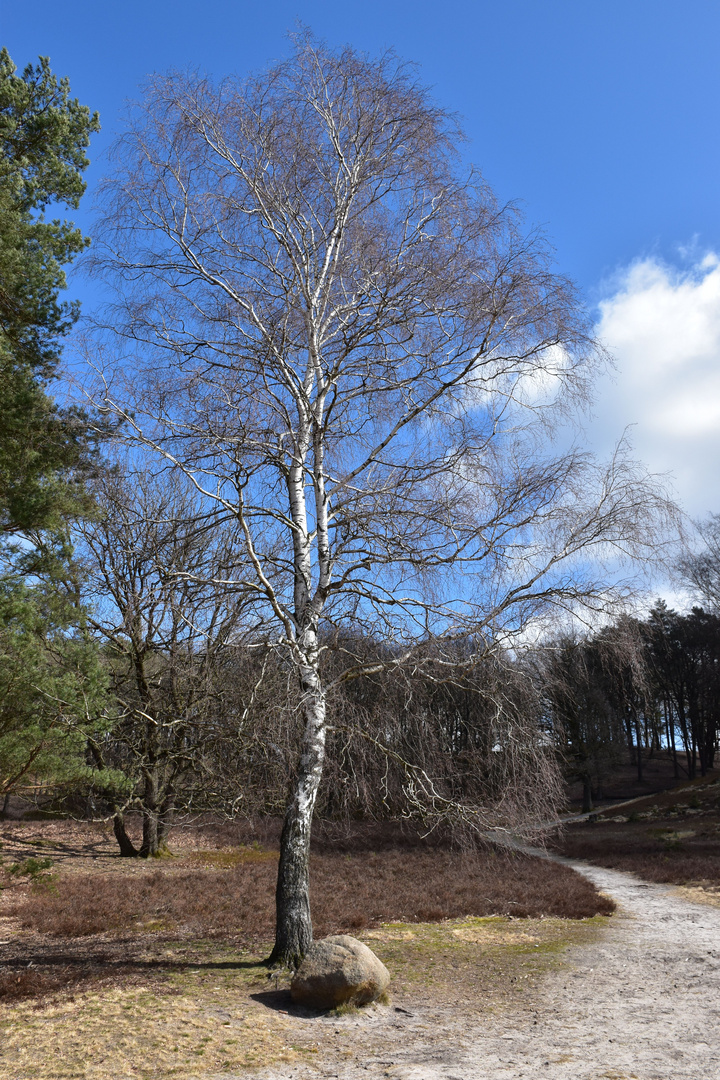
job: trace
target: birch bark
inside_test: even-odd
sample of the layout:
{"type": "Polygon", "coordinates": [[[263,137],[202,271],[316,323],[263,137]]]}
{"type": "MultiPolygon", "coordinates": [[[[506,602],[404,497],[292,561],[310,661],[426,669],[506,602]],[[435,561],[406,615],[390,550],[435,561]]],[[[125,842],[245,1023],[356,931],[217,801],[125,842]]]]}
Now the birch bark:
{"type": "MultiPolygon", "coordinates": [[[[302,675],[305,726],[300,759],[293,784],[293,790],[286,812],[281,839],[280,858],[276,891],[276,938],[274,948],[269,959],[269,964],[283,964],[289,967],[297,967],[312,943],[313,937],[309,895],[309,865],[312,818],[325,757],[326,727],[325,699],[318,673],[309,664],[302,675]]],[[[311,644],[316,645],[310,634],[311,644]]]]}

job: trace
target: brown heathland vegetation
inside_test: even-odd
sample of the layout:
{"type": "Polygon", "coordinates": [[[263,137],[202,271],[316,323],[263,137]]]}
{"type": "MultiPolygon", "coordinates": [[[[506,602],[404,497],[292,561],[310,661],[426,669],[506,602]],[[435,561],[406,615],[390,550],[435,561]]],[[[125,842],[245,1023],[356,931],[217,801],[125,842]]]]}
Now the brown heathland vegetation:
{"type": "MultiPolygon", "coordinates": [[[[107,977],[134,980],[136,951],[158,953],[167,942],[219,942],[261,956],[272,936],[277,853],[272,845],[277,823],[265,822],[252,826],[214,826],[178,836],[177,856],[159,861],[123,860],[114,855],[109,838],[93,825],[9,821],[2,826],[6,852],[12,852],[14,864],[5,859],[5,883],[0,914],[22,932],[2,948],[18,954],[0,966],[0,996],[16,998],[56,991],[65,986],[107,977]],[[8,870],[43,855],[54,859],[53,866],[24,877],[8,870]],[[263,842],[248,843],[250,835],[262,836],[263,842]]],[[[313,910],[316,937],[339,932],[355,933],[391,922],[424,923],[467,917],[484,917],[584,919],[612,912],[614,904],[574,871],[523,855],[448,847],[449,837],[421,837],[417,832],[387,825],[371,827],[319,827],[312,860],[313,910]]],[[[158,976],[174,967],[156,956],[152,968],[158,976]]]]}
{"type": "MultiPolygon", "coordinates": [[[[612,911],[612,903],[594,890],[591,884],[568,869],[521,856],[487,853],[483,856],[440,851],[410,852],[390,851],[360,855],[315,855],[312,859],[312,900],[316,936],[355,931],[390,921],[423,922],[468,916],[507,915],[521,918],[546,916],[584,918],[612,911]]],[[[273,929],[273,893],[278,862],[272,854],[268,859],[252,849],[221,869],[169,870],[152,869],[143,875],[68,874],[50,886],[38,884],[6,904],[6,914],[19,920],[21,927],[56,937],[76,937],[134,928],[215,937],[231,935],[249,945],[269,940],[273,929]]]]}
{"type": "Polygon", "coordinates": [[[569,826],[555,846],[562,854],[610,868],[632,872],[651,882],[700,887],[709,892],[720,892],[720,780],[699,780],[689,785],[633,802],[616,810],[605,809],[593,819],[569,826]]]}

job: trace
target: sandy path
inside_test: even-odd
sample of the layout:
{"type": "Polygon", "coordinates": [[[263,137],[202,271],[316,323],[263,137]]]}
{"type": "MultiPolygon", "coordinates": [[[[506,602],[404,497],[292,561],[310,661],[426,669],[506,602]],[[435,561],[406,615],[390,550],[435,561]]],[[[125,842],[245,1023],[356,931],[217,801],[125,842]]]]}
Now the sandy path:
{"type": "Polygon", "coordinates": [[[346,1080],[389,1078],[396,1080],[670,1080],[720,1080],[720,908],[692,903],[674,894],[672,888],[642,883],[629,874],[571,863],[617,900],[620,909],[598,941],[570,951],[565,965],[546,979],[537,1000],[522,1011],[509,1011],[483,1021],[450,1010],[412,1009],[411,1013],[392,1008],[340,1019],[295,1020],[307,1037],[313,1031],[321,1049],[314,1067],[290,1065],[261,1072],[263,1080],[302,1080],[306,1077],[336,1077],[346,1080]]]}

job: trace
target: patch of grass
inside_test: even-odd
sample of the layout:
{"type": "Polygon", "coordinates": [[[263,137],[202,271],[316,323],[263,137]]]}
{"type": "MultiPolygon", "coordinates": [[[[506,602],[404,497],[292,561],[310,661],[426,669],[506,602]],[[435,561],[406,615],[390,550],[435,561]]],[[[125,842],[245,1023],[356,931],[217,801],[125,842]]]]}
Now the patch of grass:
{"type": "MultiPolygon", "coordinates": [[[[51,870],[55,863],[49,858],[28,857],[5,865],[0,857],[0,893],[9,888],[17,889],[29,886],[33,895],[43,892],[51,893],[56,891],[56,881],[57,875],[51,870]]],[[[2,976],[0,972],[0,986],[2,982],[2,976]]]]}
{"type": "Polygon", "coordinates": [[[193,852],[183,858],[183,864],[186,865],[217,869],[231,869],[249,863],[275,862],[278,857],[278,851],[263,849],[257,842],[250,846],[243,846],[234,850],[202,850],[193,852]]]}
{"type": "Polygon", "coordinates": [[[96,1080],[124,1080],[131,1077],[143,1080],[171,1077],[195,1077],[199,1068],[206,1074],[298,1060],[298,1050],[290,1048],[288,1019],[228,989],[177,994],[164,996],[151,989],[115,987],[98,993],[92,992],[51,1004],[40,1013],[28,1002],[3,1010],[0,1016],[0,1074],[18,1080],[76,1080],[87,1077],[96,1080]]]}
{"type": "Polygon", "coordinates": [[[568,947],[593,940],[602,930],[606,920],[598,916],[585,920],[546,919],[518,920],[505,917],[452,920],[439,924],[392,923],[364,934],[363,938],[393,974],[391,989],[396,994],[427,1002],[445,1000],[484,1010],[507,1002],[536,988],[544,974],[561,963],[568,947]]]}
{"type": "Polygon", "coordinates": [[[361,1007],[350,1002],[346,1002],[329,1011],[331,1016],[341,1017],[358,1014],[360,1011],[361,1007]]]}
{"type": "MultiPolygon", "coordinates": [[[[319,1029],[283,1010],[290,1008],[286,976],[278,989],[262,964],[224,944],[196,940],[144,955],[144,969],[135,985],[102,985],[45,1001],[40,1009],[34,1001],[7,1002],[0,1007],[0,1075],[22,1080],[167,1080],[171,1077],[191,1078],[302,1060],[316,1053],[319,1029]],[[162,979],[154,971],[153,955],[168,965],[162,979]]],[[[364,934],[363,939],[391,969],[391,993],[408,1004],[457,1005],[484,1012],[527,997],[541,987],[543,974],[561,964],[568,945],[584,943],[601,933],[606,920],[514,919],[505,917],[452,920],[442,923],[391,923],[364,934]]],[[[352,1011],[343,1008],[336,1013],[339,1020],[352,1011]]]]}
{"type": "Polygon", "coordinates": [[[54,865],[52,859],[47,857],[39,859],[30,857],[22,861],[10,864],[8,871],[10,875],[25,876],[34,881],[43,876],[45,871],[49,870],[54,865]]]}

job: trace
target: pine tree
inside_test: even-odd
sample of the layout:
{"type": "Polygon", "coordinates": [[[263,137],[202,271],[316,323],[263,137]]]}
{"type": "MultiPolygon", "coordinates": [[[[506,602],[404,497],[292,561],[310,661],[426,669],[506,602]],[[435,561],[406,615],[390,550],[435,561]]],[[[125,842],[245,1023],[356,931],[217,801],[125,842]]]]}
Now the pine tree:
{"type": "Polygon", "coordinates": [[[59,203],[75,210],[86,187],[81,175],[89,163],[85,153],[91,133],[99,130],[98,116],[70,96],[68,79],[56,79],[45,56],[19,74],[5,48],[0,53],[0,530],[4,535],[50,526],[77,506],[81,488],[71,480],[72,470],[85,460],[91,441],[85,419],[78,410],[58,407],[47,390],[57,372],[62,340],[79,316],[79,305],[59,298],[66,285],[64,269],[90,242],[72,222],[46,218],[46,210],[59,203]]]}
{"type": "Polygon", "coordinates": [[[66,282],[64,269],[90,242],[71,221],[45,216],[61,205],[75,210],[86,187],[81,175],[89,163],[85,153],[91,134],[99,129],[98,117],[70,96],[68,80],[55,77],[45,56],[19,74],[6,49],[0,50],[0,796],[37,779],[89,784],[98,772],[85,764],[87,736],[104,731],[103,702],[105,680],[96,646],[83,628],[84,614],[76,590],[66,584],[73,576],[68,530],[70,521],[85,512],[90,502],[83,489],[83,471],[93,458],[94,438],[83,412],[57,404],[49,390],[57,378],[63,339],[79,316],[79,304],[61,299],[66,282]]]}

